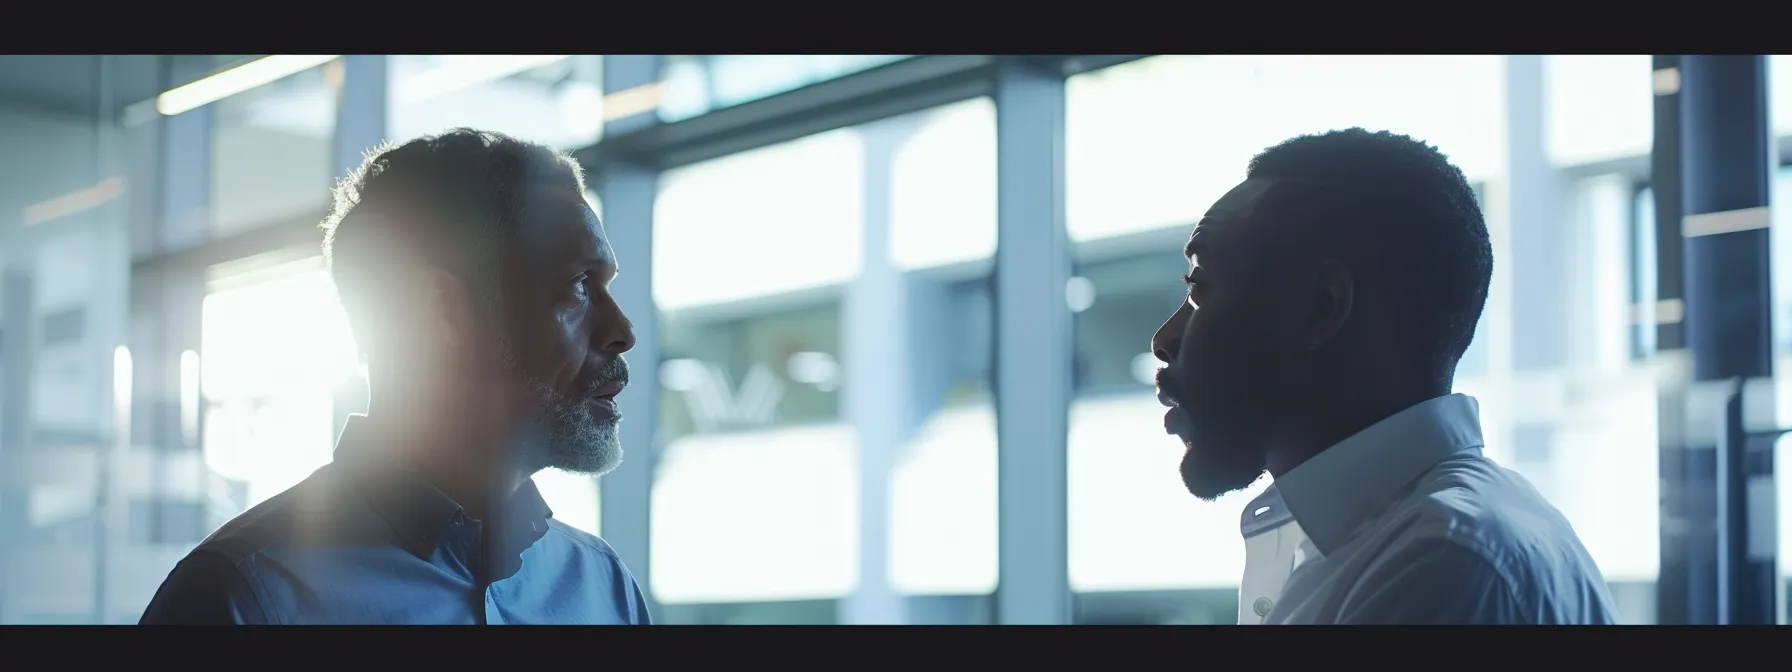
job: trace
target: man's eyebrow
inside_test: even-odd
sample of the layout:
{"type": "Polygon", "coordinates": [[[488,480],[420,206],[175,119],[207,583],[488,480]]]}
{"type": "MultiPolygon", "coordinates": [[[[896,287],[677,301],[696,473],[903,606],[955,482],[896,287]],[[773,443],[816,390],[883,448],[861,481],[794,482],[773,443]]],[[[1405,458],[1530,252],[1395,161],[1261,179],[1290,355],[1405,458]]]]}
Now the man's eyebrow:
{"type": "Polygon", "coordinates": [[[1206,236],[1202,234],[1205,223],[1205,220],[1202,225],[1198,225],[1185,245],[1183,256],[1193,258],[1209,250],[1209,246],[1206,236]]]}
{"type": "Polygon", "coordinates": [[[580,259],[575,262],[575,266],[582,268],[609,268],[614,269],[617,265],[614,260],[599,256],[600,257],[585,257],[580,259]]]}

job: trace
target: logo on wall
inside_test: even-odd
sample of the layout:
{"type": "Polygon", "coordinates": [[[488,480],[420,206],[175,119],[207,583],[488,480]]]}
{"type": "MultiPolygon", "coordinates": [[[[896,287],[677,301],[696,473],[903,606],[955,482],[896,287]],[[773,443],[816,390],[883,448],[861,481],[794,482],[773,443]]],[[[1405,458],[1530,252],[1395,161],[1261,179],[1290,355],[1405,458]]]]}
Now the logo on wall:
{"type": "Polygon", "coordinates": [[[832,392],[838,388],[840,368],[832,354],[813,351],[795,351],[784,357],[785,375],[781,377],[773,367],[763,362],[753,363],[736,386],[720,364],[694,359],[674,359],[663,362],[660,369],[661,383],[666,389],[682,394],[697,432],[709,432],[757,428],[772,425],[777,418],[777,410],[786,392],[786,378],[793,383],[812,385],[821,391],[832,392]]]}
{"type": "Polygon", "coordinates": [[[697,430],[702,432],[767,426],[774,420],[777,406],[784,394],[784,385],[771,368],[763,363],[752,364],[736,389],[725,370],[718,364],[692,359],[673,359],[663,363],[661,369],[662,384],[669,390],[681,393],[697,430]]]}

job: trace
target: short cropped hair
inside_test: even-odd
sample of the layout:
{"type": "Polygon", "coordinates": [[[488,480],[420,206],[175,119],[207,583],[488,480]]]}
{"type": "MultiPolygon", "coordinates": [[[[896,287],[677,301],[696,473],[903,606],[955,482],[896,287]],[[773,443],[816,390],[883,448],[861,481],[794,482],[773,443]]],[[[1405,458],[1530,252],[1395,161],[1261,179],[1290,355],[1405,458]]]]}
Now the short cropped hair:
{"type": "Polygon", "coordinates": [[[389,325],[370,329],[370,318],[393,311],[395,272],[422,263],[460,276],[492,302],[497,300],[497,263],[526,203],[525,192],[539,186],[562,187],[585,193],[584,175],[578,163],[559,150],[494,132],[458,128],[395,145],[388,143],[368,153],[363,163],[340,181],[334,192],[333,207],[322,223],[322,249],[358,342],[367,350],[369,337],[389,325]]]}
{"type": "Polygon", "coordinates": [[[1281,193],[1298,197],[1265,199],[1268,217],[1303,223],[1303,232],[1327,254],[1341,258],[1361,281],[1369,281],[1403,322],[1403,344],[1432,373],[1449,376],[1471,342],[1487,299],[1493,263],[1489,235],[1476,194],[1459,168],[1433,146],[1405,135],[1354,128],[1293,138],[1268,149],[1250,160],[1248,177],[1288,180],[1296,188],[1281,193]]]}

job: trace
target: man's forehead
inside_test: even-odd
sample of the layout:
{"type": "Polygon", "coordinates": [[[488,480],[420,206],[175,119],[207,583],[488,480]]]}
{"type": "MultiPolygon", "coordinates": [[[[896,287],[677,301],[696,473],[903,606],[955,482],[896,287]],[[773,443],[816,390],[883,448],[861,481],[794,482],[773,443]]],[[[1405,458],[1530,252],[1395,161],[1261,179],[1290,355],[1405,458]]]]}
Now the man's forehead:
{"type": "Polygon", "coordinates": [[[1252,178],[1244,181],[1227,192],[1208,209],[1205,218],[1217,223],[1233,221],[1244,218],[1276,181],[1262,178],[1252,178]]]}
{"type": "Polygon", "coordinates": [[[613,262],[612,252],[600,220],[582,195],[568,189],[544,188],[534,192],[524,216],[528,233],[538,244],[539,251],[581,255],[598,254],[603,260],[613,262]]]}
{"type": "Polygon", "coordinates": [[[569,188],[543,186],[527,192],[529,210],[552,217],[583,217],[591,212],[589,204],[582,195],[569,188]]]}
{"type": "Polygon", "coordinates": [[[1231,231],[1249,219],[1251,211],[1276,181],[1271,179],[1251,178],[1237,185],[1211,205],[1191,235],[1185,251],[1188,256],[1193,256],[1211,246],[1216,237],[1230,236],[1231,231]]]}

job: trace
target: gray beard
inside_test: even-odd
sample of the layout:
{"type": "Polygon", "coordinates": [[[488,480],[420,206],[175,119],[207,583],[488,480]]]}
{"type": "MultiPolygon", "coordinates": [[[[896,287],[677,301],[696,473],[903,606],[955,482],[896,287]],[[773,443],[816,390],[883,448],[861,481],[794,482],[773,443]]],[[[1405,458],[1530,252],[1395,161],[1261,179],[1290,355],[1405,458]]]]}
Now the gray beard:
{"type": "Polygon", "coordinates": [[[583,400],[569,397],[554,390],[539,379],[523,375],[522,379],[531,398],[535,410],[534,427],[537,440],[533,442],[536,464],[578,474],[600,476],[612,470],[621,462],[623,455],[619,434],[619,422],[614,418],[600,419],[589,404],[583,400]]]}
{"type": "Polygon", "coordinates": [[[517,456],[529,474],[547,467],[583,475],[600,476],[614,469],[623,459],[618,418],[599,418],[589,404],[582,399],[570,397],[555,390],[543,380],[523,373],[508,340],[499,342],[500,357],[505,370],[522,383],[525,392],[528,416],[517,456]]]}

